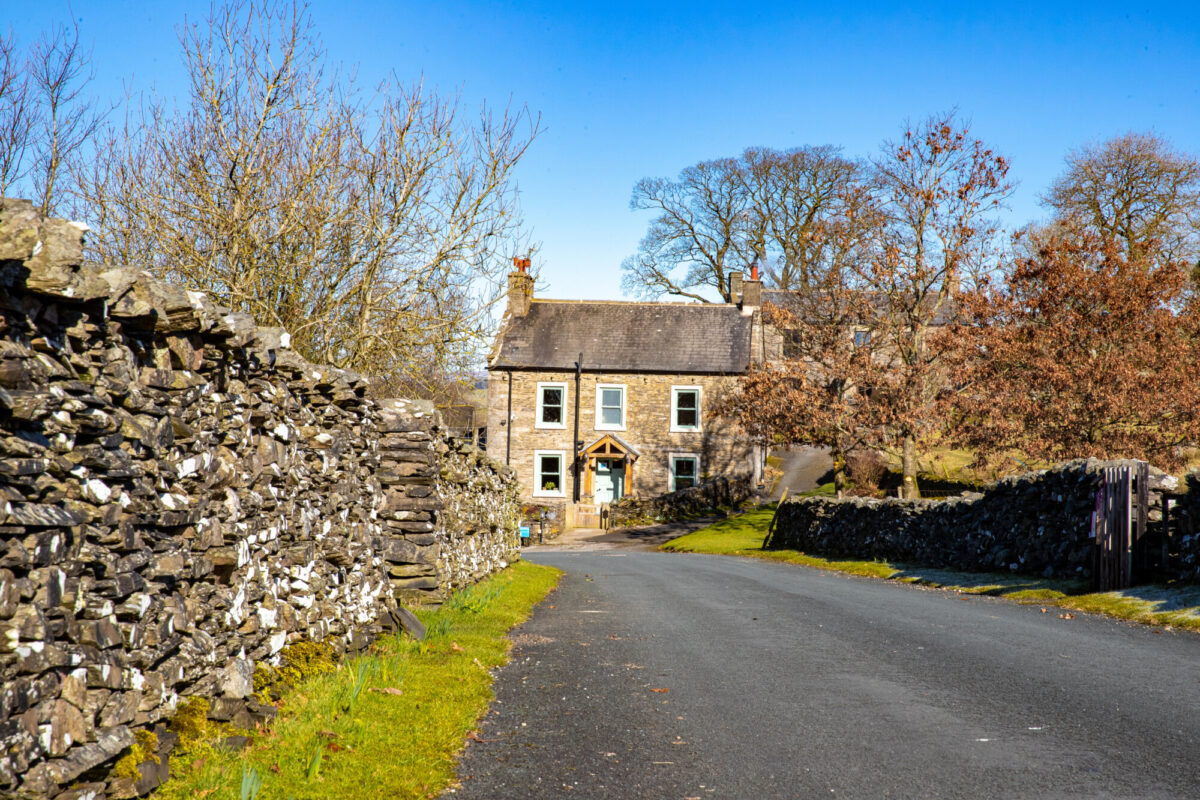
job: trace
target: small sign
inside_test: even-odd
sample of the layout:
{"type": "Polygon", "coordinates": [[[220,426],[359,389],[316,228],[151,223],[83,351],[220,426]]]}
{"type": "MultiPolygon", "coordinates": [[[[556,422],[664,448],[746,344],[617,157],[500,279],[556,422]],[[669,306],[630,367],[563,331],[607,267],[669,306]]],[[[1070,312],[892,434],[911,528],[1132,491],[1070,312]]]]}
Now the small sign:
{"type": "Polygon", "coordinates": [[[519,528],[520,536],[524,539],[529,538],[531,534],[531,530],[530,526],[525,525],[521,525],[519,528]]]}

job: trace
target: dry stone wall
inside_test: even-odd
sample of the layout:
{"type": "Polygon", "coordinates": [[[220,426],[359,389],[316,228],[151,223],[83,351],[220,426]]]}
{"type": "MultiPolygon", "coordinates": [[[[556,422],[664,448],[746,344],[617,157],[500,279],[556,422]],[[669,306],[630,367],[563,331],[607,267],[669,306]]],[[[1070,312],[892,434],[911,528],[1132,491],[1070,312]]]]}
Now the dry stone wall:
{"type": "MultiPolygon", "coordinates": [[[[767,547],[790,548],[830,557],[872,558],[973,571],[1009,571],[1048,577],[1090,577],[1094,550],[1090,524],[1102,467],[1128,462],[1101,462],[1093,459],[1067,462],[1049,470],[1006,478],[984,493],[937,501],[932,500],[797,498],[781,504],[767,547]]],[[[1200,564],[1200,536],[1182,536],[1177,543],[1182,559],[1200,564]]],[[[1175,479],[1157,473],[1150,478],[1152,506],[1161,504],[1161,493],[1174,488],[1175,479]]]]}
{"type": "Polygon", "coordinates": [[[163,724],[187,695],[210,698],[212,717],[250,726],[273,712],[251,700],[253,669],[298,640],[320,640],[340,651],[358,649],[399,619],[400,600],[433,601],[504,566],[518,554],[516,490],[511,471],[468,446],[446,439],[430,405],[376,398],[370,380],[351,372],[312,365],[288,348],[288,335],[133,268],[82,267],[81,225],[39,218],[26,201],[3,200],[0,212],[0,796],[80,798],[127,797],[148,792],[166,774],[171,736],[163,724]],[[147,761],[137,779],[108,774],[139,728],[157,732],[162,764],[147,761]]]}

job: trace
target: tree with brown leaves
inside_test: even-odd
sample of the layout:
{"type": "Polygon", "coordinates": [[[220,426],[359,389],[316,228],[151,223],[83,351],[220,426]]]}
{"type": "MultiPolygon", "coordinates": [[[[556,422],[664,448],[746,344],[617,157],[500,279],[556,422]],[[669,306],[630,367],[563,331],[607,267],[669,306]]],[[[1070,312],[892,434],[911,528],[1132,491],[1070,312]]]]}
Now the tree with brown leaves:
{"type": "Polygon", "coordinates": [[[873,190],[883,222],[868,259],[852,263],[852,284],[868,297],[873,307],[872,334],[889,354],[887,378],[876,386],[872,397],[883,423],[899,445],[905,498],[920,496],[916,480],[918,447],[939,429],[941,418],[936,398],[945,378],[942,349],[930,333],[955,314],[954,299],[965,281],[985,272],[990,265],[996,228],[989,218],[1011,192],[1012,184],[1007,181],[1008,161],[969,135],[968,128],[950,115],[931,117],[919,126],[910,126],[899,141],[886,143],[881,156],[874,161],[873,190]]]}
{"type": "Polygon", "coordinates": [[[938,336],[956,354],[945,397],[954,438],[987,460],[1013,451],[1047,462],[1081,457],[1146,459],[1171,470],[1183,466],[1186,448],[1200,443],[1200,308],[1187,295],[1187,270],[1179,262],[1131,261],[1126,250],[1112,240],[1079,228],[1037,234],[998,285],[986,285],[961,297],[961,319],[938,336]]]}
{"type": "Polygon", "coordinates": [[[942,340],[930,335],[954,313],[953,302],[964,276],[982,272],[988,263],[994,230],[986,217],[1010,192],[1007,161],[967,134],[967,129],[948,114],[908,128],[899,142],[886,143],[866,183],[853,189],[859,197],[841,205],[845,212],[823,229],[841,255],[835,268],[820,274],[820,281],[789,297],[783,314],[775,312],[770,321],[785,330],[791,346],[790,358],[752,373],[742,383],[742,397],[728,405],[744,425],[765,443],[829,445],[838,463],[857,447],[888,451],[901,460],[904,497],[917,497],[917,448],[941,429],[938,395],[946,376],[942,340]]]}
{"type": "Polygon", "coordinates": [[[768,303],[764,310],[768,324],[787,333],[786,359],[755,366],[739,383],[738,389],[720,401],[716,413],[736,418],[753,439],[771,446],[810,445],[829,448],[834,465],[835,488],[839,496],[846,490],[846,458],[861,449],[883,449],[889,445],[889,433],[880,414],[875,389],[891,379],[887,356],[879,351],[878,339],[872,339],[869,325],[860,322],[864,317],[860,294],[848,291],[826,291],[797,294],[785,308],[768,303]]]}

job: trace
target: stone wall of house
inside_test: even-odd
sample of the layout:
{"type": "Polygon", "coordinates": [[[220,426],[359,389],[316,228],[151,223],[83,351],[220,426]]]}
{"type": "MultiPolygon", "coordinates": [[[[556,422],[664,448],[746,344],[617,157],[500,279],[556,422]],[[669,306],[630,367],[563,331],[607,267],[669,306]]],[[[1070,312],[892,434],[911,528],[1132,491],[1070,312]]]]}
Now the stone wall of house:
{"type": "MultiPolygon", "coordinates": [[[[1048,470],[1006,478],[984,493],[942,500],[794,498],[780,505],[768,548],[791,548],[822,556],[875,559],[973,571],[1008,571],[1047,577],[1090,577],[1094,550],[1091,528],[1100,468],[1117,462],[1075,460],[1048,470]]],[[[1182,536],[1176,543],[1181,557],[1200,565],[1200,536],[1182,536]]],[[[1163,491],[1174,489],[1174,479],[1160,474],[1151,476],[1151,508],[1160,508],[1163,491]]]]}
{"type": "Polygon", "coordinates": [[[299,640],[322,640],[340,651],[362,647],[402,616],[398,600],[437,601],[447,591],[502,567],[518,555],[517,504],[511,471],[469,447],[446,439],[430,405],[375,397],[371,381],[354,373],[312,365],[287,348],[288,336],[133,268],[81,267],[81,226],[37,217],[28,202],[4,200],[0,214],[0,796],[123,798],[147,792],[165,776],[172,737],[163,724],[185,696],[209,698],[212,717],[250,726],[273,712],[251,700],[253,668],[299,640]],[[158,733],[161,763],[144,762],[139,780],[109,774],[140,728],[158,733]]]}
{"type": "MultiPolygon", "coordinates": [[[[632,494],[642,498],[661,495],[671,491],[670,456],[687,454],[699,456],[701,476],[745,477],[753,472],[753,449],[746,437],[732,425],[711,419],[708,410],[720,392],[727,390],[737,378],[726,376],[685,374],[585,373],[581,376],[580,439],[587,445],[611,432],[638,450],[639,456],[633,468],[632,494]],[[672,387],[701,387],[701,431],[671,432],[672,387]],[[597,385],[624,385],[626,392],[626,423],[623,430],[612,431],[596,428],[597,385]]],[[[551,505],[562,503],[573,494],[569,468],[574,432],[575,389],[573,372],[493,370],[489,376],[488,403],[488,454],[501,462],[507,458],[520,483],[523,500],[551,505]],[[558,497],[534,488],[535,452],[540,450],[563,452],[568,473],[558,497]],[[537,426],[538,383],[556,383],[566,386],[565,423],[558,429],[537,426]],[[508,415],[509,380],[513,384],[511,421],[508,415]]]]}

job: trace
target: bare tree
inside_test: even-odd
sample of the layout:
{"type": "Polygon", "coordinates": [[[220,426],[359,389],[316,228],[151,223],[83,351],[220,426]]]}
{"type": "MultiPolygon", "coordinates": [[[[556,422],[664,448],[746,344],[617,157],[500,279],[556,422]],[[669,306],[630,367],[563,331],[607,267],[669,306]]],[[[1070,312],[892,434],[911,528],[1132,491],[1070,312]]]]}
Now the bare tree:
{"type": "Polygon", "coordinates": [[[1163,138],[1151,133],[1129,133],[1099,144],[1073,151],[1066,157],[1067,169],[1053,184],[1043,200],[1059,220],[1073,220],[1099,235],[1103,243],[1115,243],[1122,248],[1131,262],[1185,260],[1194,265],[1200,255],[1200,164],[1195,156],[1177,151],[1163,138]]]}
{"type": "Polygon", "coordinates": [[[470,362],[487,332],[490,309],[500,296],[509,255],[526,249],[512,172],[537,133],[539,122],[525,110],[481,111],[477,120],[465,119],[460,102],[388,80],[370,95],[357,89],[353,75],[329,68],[306,8],[256,0],[215,4],[205,24],[185,26],[180,37],[192,85],[186,103],[178,109],[157,97],[105,133],[106,145],[90,171],[83,194],[96,215],[92,256],[104,262],[142,264],[162,275],[214,293],[223,303],[290,330],[294,347],[313,359],[393,377],[451,371],[470,362]]]}
{"type": "Polygon", "coordinates": [[[14,36],[10,33],[7,37],[0,38],[0,196],[8,196],[10,190],[24,175],[23,165],[31,131],[29,101],[28,77],[24,70],[17,50],[14,36]]]}
{"type": "Polygon", "coordinates": [[[729,274],[749,265],[753,254],[749,252],[746,233],[749,204],[738,160],[726,158],[702,162],[684,169],[677,180],[662,178],[644,178],[635,185],[630,205],[633,209],[659,211],[639,247],[639,252],[623,261],[624,288],[645,296],[671,295],[708,302],[702,292],[705,288],[715,290],[724,300],[729,301],[729,274]]]}
{"type": "Polygon", "coordinates": [[[13,36],[0,40],[0,194],[19,193],[31,197],[41,214],[48,215],[57,211],[70,191],[71,162],[80,158],[107,113],[86,91],[95,74],[90,67],[90,55],[82,45],[78,25],[58,27],[38,39],[23,58],[18,53],[13,36]]]}
{"type": "Polygon", "coordinates": [[[644,178],[635,185],[630,208],[657,212],[636,254],[623,261],[624,288],[644,296],[671,295],[705,301],[714,293],[729,302],[729,273],[745,270],[758,258],[771,285],[783,289],[807,286],[821,270],[828,268],[828,238],[822,228],[839,214],[846,189],[859,176],[860,166],[841,157],[837,148],[825,146],[780,151],[767,148],[750,148],[739,157],[705,161],[683,169],[678,179],[644,178]]]}
{"type": "Polygon", "coordinates": [[[751,200],[753,240],[750,245],[751,251],[764,256],[767,278],[774,288],[785,290],[807,288],[821,282],[821,275],[837,263],[836,243],[842,239],[828,231],[829,227],[852,217],[861,220],[863,215],[852,215],[847,205],[860,197],[852,190],[862,179],[862,165],[842,157],[839,147],[819,146],[781,151],[761,148],[747,150],[742,156],[744,181],[751,200]]]}

